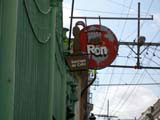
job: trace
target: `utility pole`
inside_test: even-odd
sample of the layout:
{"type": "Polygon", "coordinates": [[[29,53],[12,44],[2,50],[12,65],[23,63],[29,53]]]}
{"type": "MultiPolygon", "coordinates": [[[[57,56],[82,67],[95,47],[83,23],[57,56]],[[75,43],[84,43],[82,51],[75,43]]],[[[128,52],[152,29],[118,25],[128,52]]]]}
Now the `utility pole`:
{"type": "Polygon", "coordinates": [[[109,99],[107,102],[107,110],[108,120],[110,120],[109,115],[109,99]]]}
{"type": "Polygon", "coordinates": [[[105,114],[95,114],[96,116],[104,118],[108,118],[106,119],[109,120],[112,118],[117,118],[117,116],[114,116],[110,115],[109,110],[109,100],[107,100],[107,115],[105,114]]]}
{"type": "Polygon", "coordinates": [[[137,67],[139,70],[140,66],[140,2],[138,2],[138,25],[137,29],[138,27],[137,40],[137,44],[138,42],[137,49],[137,67]]]}

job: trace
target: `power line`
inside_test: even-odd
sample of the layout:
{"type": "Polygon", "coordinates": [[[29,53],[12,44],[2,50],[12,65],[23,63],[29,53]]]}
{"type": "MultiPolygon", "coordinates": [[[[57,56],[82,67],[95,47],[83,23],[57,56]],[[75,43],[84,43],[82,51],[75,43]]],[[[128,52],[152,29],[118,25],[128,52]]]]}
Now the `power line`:
{"type": "MultiPolygon", "coordinates": [[[[121,104],[122,105],[123,103],[122,102],[124,102],[122,100],[126,95],[130,87],[129,85],[126,91],[122,96],[121,100],[118,103],[116,106],[113,110],[115,109],[117,109],[117,106],[121,104]],[[121,103],[122,103],[122,104],[121,103]]],[[[124,75],[124,71],[126,70],[123,67],[122,74],[121,74],[120,81],[119,81],[119,85],[121,83],[122,80],[121,79],[122,79],[122,75],[124,75]]],[[[131,81],[130,84],[133,82],[138,72],[138,70],[131,81]]],[[[128,56],[130,56],[132,54],[132,51],[131,50],[128,56]]],[[[127,58],[126,65],[128,63],[128,59],[127,58]]],[[[118,91],[119,87],[117,87],[116,91],[118,91]]],[[[112,98],[113,99],[114,96],[116,96],[114,95],[112,98]]],[[[115,94],[117,94],[116,92],[115,94]]],[[[113,112],[113,111],[112,112],[113,112]]]]}
{"type": "MultiPolygon", "coordinates": [[[[130,8],[132,7],[126,5],[113,0],[108,0],[108,2],[111,2],[119,6],[122,6],[127,8],[130,9],[137,11],[138,10],[134,8],[130,8]]],[[[142,11],[145,15],[147,13],[143,11],[142,11]]]]}
{"type": "MultiPolygon", "coordinates": [[[[147,17],[151,8],[154,1],[155,0],[152,0],[148,9],[146,13],[145,17],[147,17]]],[[[135,29],[132,33],[131,31],[131,35],[130,33],[126,38],[127,39],[132,35],[134,35],[132,34],[136,32],[136,31],[135,29]]],[[[140,26],[141,29],[143,26],[146,22],[147,21],[143,21],[143,22],[140,26]]],[[[141,10],[141,12],[142,12],[142,11],[141,10]]]]}
{"type": "MultiPolygon", "coordinates": [[[[127,20],[125,20],[125,23],[124,23],[122,31],[120,35],[120,40],[124,32],[126,26],[127,20]]],[[[130,4],[129,9],[127,14],[127,18],[131,9],[132,3],[133,5],[133,0],[132,0],[130,4]]]]}
{"type": "MultiPolygon", "coordinates": [[[[118,104],[120,106],[119,109],[121,109],[125,104],[133,93],[136,90],[137,86],[136,86],[132,89],[131,93],[128,95],[128,97],[124,100],[124,102],[121,104],[121,102],[118,104]],[[121,104],[121,105],[120,104],[121,104]]],[[[140,82],[140,79],[144,75],[144,70],[143,73],[141,74],[141,76],[137,82],[137,85],[140,82]]],[[[146,54],[144,56],[142,61],[144,61],[145,58],[146,58],[146,54]]],[[[132,79],[132,81],[130,82],[131,85],[132,81],[135,79],[136,73],[133,79],[132,79]]],[[[118,109],[117,109],[117,111],[114,112],[114,116],[118,112],[118,109]]],[[[128,93],[126,92],[125,94],[123,94],[124,96],[122,98],[125,96],[126,93],[128,93]]],[[[148,62],[149,65],[151,61],[148,62]]],[[[128,91],[129,87],[128,87],[127,91],[128,91]]],[[[154,39],[152,39],[152,42],[154,39]]],[[[122,101],[122,99],[121,100],[122,101]]],[[[152,58],[151,58],[152,59],[152,58]]],[[[138,71],[137,71],[138,72],[138,71]]],[[[118,107],[117,107],[118,108],[118,107]]]]}
{"type": "Polygon", "coordinates": [[[153,82],[157,84],[157,86],[160,88],[160,85],[158,84],[157,83],[159,83],[157,81],[153,79],[152,75],[147,71],[149,70],[145,70],[147,74],[151,79],[153,82]]]}
{"type": "Polygon", "coordinates": [[[116,57],[126,58],[130,59],[131,58],[136,58],[134,57],[130,57],[130,53],[128,56],[123,56],[119,55],[116,57]]]}
{"type": "MultiPolygon", "coordinates": [[[[124,32],[126,26],[127,20],[125,20],[125,22],[123,26],[123,28],[120,35],[120,40],[124,32]]],[[[123,73],[125,72],[125,68],[123,68],[122,72],[120,73],[122,73],[119,81],[119,85],[121,83],[123,75],[125,75],[123,73]]],[[[127,59],[125,63],[125,65],[127,65],[129,58],[129,57],[132,53],[131,49],[128,55],[127,59]]],[[[127,18],[131,9],[132,3],[133,5],[133,0],[130,2],[130,4],[129,9],[127,14],[127,18]]],[[[113,94],[113,98],[112,96],[111,101],[117,93],[116,91],[115,93],[113,94]]],[[[116,90],[117,92],[119,88],[119,87],[117,87],[116,90]]],[[[134,46],[133,45],[133,47],[134,47],[134,46]]]]}
{"type": "MultiPolygon", "coordinates": [[[[137,85],[135,85],[133,89],[132,89],[130,93],[126,98],[121,105],[119,109],[122,109],[129,99],[133,94],[136,90],[138,88],[138,84],[141,84],[139,83],[143,81],[142,77],[144,77],[144,71],[141,76],[139,78],[136,83],[137,85]]],[[[114,113],[116,114],[118,111],[118,110],[114,113]]]]}
{"type": "MultiPolygon", "coordinates": [[[[126,95],[130,87],[129,85],[126,91],[123,95],[121,99],[113,110],[118,108],[116,107],[122,103],[123,105],[122,101],[123,102],[122,100],[126,95]]],[[[119,83],[120,84],[122,80],[121,79],[122,79],[122,75],[124,75],[125,69],[123,68],[119,83]]],[[[135,79],[135,78],[137,74],[135,74],[132,80],[131,79],[130,85],[134,80],[133,79],[135,79]]],[[[130,56],[131,54],[130,53],[132,53],[132,51],[131,50],[129,54],[130,56]]],[[[128,63],[128,59],[127,58],[126,65],[128,63]]],[[[117,87],[116,91],[118,91],[119,87],[117,87]]],[[[115,95],[111,98],[113,99],[113,98],[115,95]]],[[[117,94],[116,92],[115,94],[117,94]]],[[[138,72],[138,71],[137,70],[137,72],[138,72]]],[[[113,111],[112,110],[112,112],[113,112],[113,111]]]]}
{"type": "MultiPolygon", "coordinates": [[[[121,72],[121,75],[118,83],[119,85],[122,81],[123,75],[124,77],[125,68],[123,68],[121,72]]],[[[115,92],[113,95],[112,99],[111,97],[111,102],[113,99],[115,95],[116,97],[117,92],[116,91],[118,91],[119,87],[117,87],[115,92]]],[[[128,57],[125,64],[126,66],[128,62],[128,57]]],[[[130,52],[131,52],[131,51],[130,50],[130,52]]],[[[129,54],[130,54],[130,53],[129,52],[129,54]]]]}
{"type": "MultiPolygon", "coordinates": [[[[145,54],[143,60],[144,58],[149,59],[149,63],[152,61],[153,62],[152,58],[153,60],[153,57],[151,58],[146,57],[146,55],[147,53],[148,55],[148,51],[151,51],[148,49],[153,47],[148,47],[146,53],[146,54],[145,54]]],[[[158,30],[153,37],[151,41],[151,43],[154,41],[159,34],[160,30],[158,30]]],[[[154,54],[155,54],[156,50],[157,52],[157,47],[159,46],[156,46],[152,54],[154,54]]],[[[157,64],[156,62],[155,64],[157,64]]],[[[155,55],[153,55],[153,56],[154,56],[155,55]]],[[[155,62],[155,61],[154,60],[154,62],[155,62]]]]}
{"type": "Polygon", "coordinates": [[[160,57],[156,55],[157,58],[160,59],[160,57]]]}
{"type": "MultiPolygon", "coordinates": [[[[123,10],[124,12],[124,7],[123,7],[120,15],[122,18],[123,10]]],[[[120,22],[118,22],[118,24],[117,31],[119,31],[120,22]]],[[[123,5],[125,1],[126,0],[123,0],[123,5]]],[[[117,34],[118,36],[119,32],[117,32],[117,34]]]]}
{"type": "MultiPolygon", "coordinates": [[[[129,13],[119,13],[107,11],[99,11],[95,10],[85,9],[75,8],[74,10],[80,11],[89,12],[98,13],[109,14],[122,15],[127,15],[129,13]]],[[[72,8],[66,7],[62,7],[66,9],[70,9],[72,8]]],[[[128,15],[133,15],[134,16],[135,15],[136,17],[136,14],[130,14],[128,15]]]]}
{"type": "Polygon", "coordinates": [[[159,64],[150,58],[147,57],[145,58],[151,61],[157,65],[160,66],[160,64],[159,64]]]}
{"type": "MultiPolygon", "coordinates": [[[[127,94],[129,90],[129,88],[132,86],[128,86],[127,90],[126,91],[123,95],[120,102],[118,102],[118,104],[116,108],[114,108],[116,109],[112,111],[114,116],[115,114],[116,116],[116,114],[119,110],[120,109],[123,107],[133,93],[136,88],[136,86],[134,87],[130,93],[126,98],[125,97],[127,94]],[[123,100],[124,97],[125,99],[123,100]]],[[[133,84],[132,83],[136,77],[136,75],[135,73],[135,76],[134,76],[129,84],[133,84]]],[[[138,84],[140,79],[135,83],[138,84]]],[[[136,73],[139,71],[137,69],[136,73]]],[[[140,78],[143,76],[141,74],[141,77],[140,78]]]]}
{"type": "MultiPolygon", "coordinates": [[[[134,87],[136,88],[133,88],[131,92],[127,98],[126,98],[122,104],[120,102],[119,104],[120,106],[119,107],[120,110],[124,105],[126,102],[127,100],[128,102],[128,100],[135,90],[136,90],[137,86],[134,87]],[[122,105],[120,105],[120,104],[121,104],[122,105]]],[[[138,85],[140,83],[140,79],[139,79],[136,84],[138,85]]],[[[113,115],[115,115],[118,111],[119,110],[115,111],[113,115]]],[[[144,75],[144,70],[143,73],[140,78],[144,75]]],[[[143,59],[142,62],[144,59],[145,57],[146,59],[146,55],[143,59]]],[[[148,64],[151,62],[150,60],[148,64]]],[[[136,75],[136,74],[135,73],[135,75],[136,75]]],[[[134,79],[135,79],[135,78],[134,77],[134,79]]],[[[123,97],[122,96],[122,98],[123,98],[123,97]]],[[[122,99],[121,98],[121,100],[122,100],[122,99]]]]}
{"type": "MultiPolygon", "coordinates": [[[[154,1],[155,0],[152,0],[149,7],[147,11],[146,16],[148,15],[151,8],[154,1]]],[[[143,27],[144,23],[144,21],[141,25],[141,29],[143,27]]]]}
{"type": "Polygon", "coordinates": [[[153,50],[157,49],[155,50],[160,52],[160,49],[156,48],[158,47],[157,45],[155,48],[149,47],[153,50]]]}
{"type": "MultiPolygon", "coordinates": [[[[109,90],[109,87],[107,87],[107,88],[106,92],[107,90],[105,97],[101,108],[102,108],[100,112],[100,115],[104,107],[105,101],[106,101],[109,90]]],[[[110,76],[109,84],[111,84],[112,76],[113,78],[113,73],[115,69],[114,67],[112,70],[111,78],[110,76]]]]}
{"type": "MultiPolygon", "coordinates": [[[[123,105],[121,103],[121,109],[123,107],[126,102],[127,100],[128,102],[128,100],[135,90],[137,86],[136,86],[135,87],[131,92],[127,98],[126,100],[125,98],[125,102],[124,100],[123,105]]],[[[141,78],[144,74],[144,70],[143,72],[140,78],[141,78]]],[[[138,85],[138,84],[140,81],[140,79],[137,81],[137,85],[138,85]]],[[[142,61],[144,60],[145,57],[146,59],[146,55],[145,55],[142,61]]],[[[115,115],[116,114],[118,110],[113,114],[115,115]]],[[[151,62],[150,60],[148,64],[151,62]]],[[[152,38],[152,40],[153,40],[153,39],[152,38]]],[[[152,59],[152,58],[151,57],[151,59],[152,59]]],[[[152,77],[152,79],[153,79],[153,78],[152,77]]]]}
{"type": "MultiPolygon", "coordinates": [[[[142,24],[142,27],[144,23],[142,24]]],[[[143,57],[146,58],[146,57],[143,57]]],[[[150,7],[150,8],[152,8],[150,7]]],[[[153,1],[153,0],[152,0],[153,1]]],[[[151,6],[151,5],[150,6],[151,6]]],[[[138,85],[138,84],[137,85],[138,85]]]]}

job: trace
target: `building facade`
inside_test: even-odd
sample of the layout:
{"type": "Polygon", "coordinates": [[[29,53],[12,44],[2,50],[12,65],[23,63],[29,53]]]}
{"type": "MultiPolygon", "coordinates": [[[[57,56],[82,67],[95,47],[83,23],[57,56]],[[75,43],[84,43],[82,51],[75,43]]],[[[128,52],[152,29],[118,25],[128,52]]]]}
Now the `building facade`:
{"type": "Polygon", "coordinates": [[[160,100],[159,98],[155,104],[152,105],[154,106],[150,106],[146,111],[142,113],[139,119],[140,120],[160,120],[160,100]]]}
{"type": "Polygon", "coordinates": [[[152,114],[154,120],[160,120],[160,98],[153,106],[154,110],[152,114]]]}
{"type": "Polygon", "coordinates": [[[64,47],[62,15],[62,0],[12,0],[14,1],[6,0],[0,0],[0,102],[0,120],[73,120],[75,115],[75,104],[78,99],[76,88],[77,82],[69,70],[65,60],[66,50],[64,47]]]}

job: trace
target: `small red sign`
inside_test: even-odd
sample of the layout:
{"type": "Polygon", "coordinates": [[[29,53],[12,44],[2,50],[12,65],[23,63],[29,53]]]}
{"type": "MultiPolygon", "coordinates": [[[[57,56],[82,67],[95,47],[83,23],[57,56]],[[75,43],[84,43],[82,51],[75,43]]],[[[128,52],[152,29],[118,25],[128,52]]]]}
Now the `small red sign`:
{"type": "Polygon", "coordinates": [[[88,54],[89,60],[89,65],[88,65],[90,69],[101,69],[106,67],[112,63],[116,57],[117,56],[118,48],[118,42],[116,37],[112,31],[108,28],[104,26],[100,25],[89,25],[91,26],[87,26],[80,31],[80,40],[81,50],[82,54],[88,54]]]}

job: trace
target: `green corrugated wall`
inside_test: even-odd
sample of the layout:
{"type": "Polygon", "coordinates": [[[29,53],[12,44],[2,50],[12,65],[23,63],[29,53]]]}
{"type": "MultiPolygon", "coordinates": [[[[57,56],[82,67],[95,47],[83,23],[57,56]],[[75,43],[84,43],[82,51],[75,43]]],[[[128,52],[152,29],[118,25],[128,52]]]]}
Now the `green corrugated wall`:
{"type": "Polygon", "coordinates": [[[13,1],[5,0],[1,0],[0,3],[0,120],[52,120],[52,115],[57,120],[66,120],[66,108],[68,102],[66,98],[68,92],[67,81],[73,81],[73,79],[68,72],[65,63],[65,59],[63,46],[62,15],[62,1],[38,0],[17,0],[13,1]]]}
{"type": "Polygon", "coordinates": [[[16,39],[17,19],[17,0],[12,1],[8,0],[0,0],[0,120],[13,120],[14,93],[15,72],[15,57],[16,39]],[[8,4],[9,3],[11,4],[8,4]]]}

